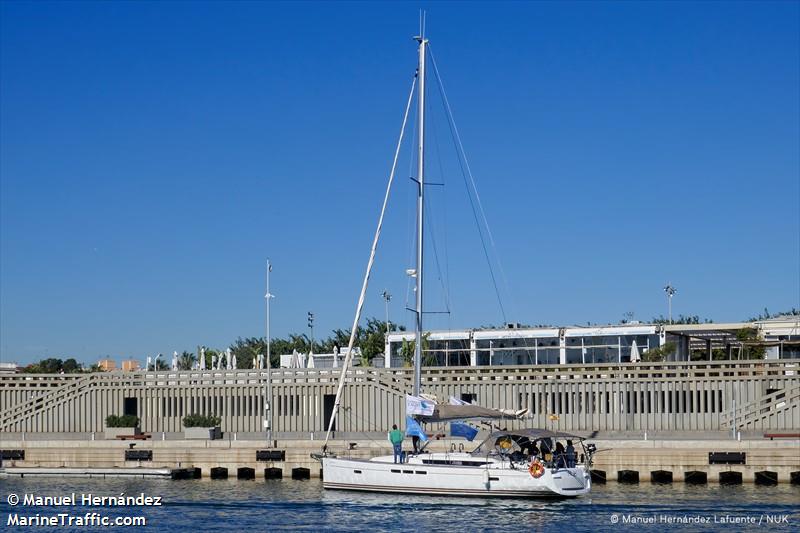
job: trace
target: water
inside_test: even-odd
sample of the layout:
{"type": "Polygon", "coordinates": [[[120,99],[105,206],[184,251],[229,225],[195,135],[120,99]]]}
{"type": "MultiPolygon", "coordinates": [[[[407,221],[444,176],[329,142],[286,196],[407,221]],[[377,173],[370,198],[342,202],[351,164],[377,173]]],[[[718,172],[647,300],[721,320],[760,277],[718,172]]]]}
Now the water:
{"type": "Polygon", "coordinates": [[[178,532],[217,531],[273,531],[292,530],[315,531],[447,531],[461,533],[467,531],[596,531],[641,528],[653,530],[666,528],[687,531],[730,529],[740,530],[800,531],[800,487],[784,484],[776,486],[734,485],[638,484],[619,484],[595,485],[590,496],[569,500],[508,500],[372,494],[323,490],[320,481],[261,481],[81,479],[10,479],[0,479],[0,530],[31,530],[88,531],[106,529],[88,527],[25,527],[8,525],[9,514],[50,516],[62,513],[83,517],[88,512],[97,512],[108,517],[143,516],[148,520],[145,527],[121,528],[125,530],[166,530],[178,532]],[[8,495],[56,496],[74,492],[105,496],[132,495],[161,496],[163,506],[87,507],[9,506],[8,495]],[[707,521],[702,524],[668,524],[662,521],[668,517],[707,521]],[[721,522],[726,519],[757,522],[732,524],[721,522]],[[780,520],[785,515],[788,521],[776,525],[772,520],[780,520]]]}

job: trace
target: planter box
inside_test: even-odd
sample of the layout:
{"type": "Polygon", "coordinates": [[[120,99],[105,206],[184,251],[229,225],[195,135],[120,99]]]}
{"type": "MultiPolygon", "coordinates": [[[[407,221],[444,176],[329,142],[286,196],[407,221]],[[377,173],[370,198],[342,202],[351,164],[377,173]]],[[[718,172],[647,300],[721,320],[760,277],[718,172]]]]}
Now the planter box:
{"type": "Polygon", "coordinates": [[[125,427],[105,428],[105,439],[110,440],[114,440],[119,436],[142,435],[141,428],[137,426],[138,427],[125,427]]]}
{"type": "Polygon", "coordinates": [[[189,440],[192,439],[205,439],[210,440],[221,439],[222,437],[221,431],[219,426],[215,427],[197,427],[185,428],[184,431],[185,439],[189,440]]]}

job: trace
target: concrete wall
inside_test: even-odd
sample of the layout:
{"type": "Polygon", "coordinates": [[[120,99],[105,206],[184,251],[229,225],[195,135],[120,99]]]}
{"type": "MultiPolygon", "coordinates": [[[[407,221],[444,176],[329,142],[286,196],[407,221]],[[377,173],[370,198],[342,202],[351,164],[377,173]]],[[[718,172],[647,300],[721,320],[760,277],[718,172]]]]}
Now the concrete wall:
{"type": "MultiPolygon", "coordinates": [[[[145,441],[136,443],[136,450],[153,450],[153,460],[141,462],[124,461],[124,453],[131,442],[106,441],[80,442],[46,441],[6,441],[2,443],[3,449],[25,449],[25,461],[5,461],[4,466],[51,468],[67,467],[116,468],[124,467],[171,468],[200,468],[204,478],[209,477],[212,468],[227,468],[230,477],[236,477],[238,468],[254,468],[257,477],[264,478],[264,468],[280,468],[284,478],[289,478],[294,468],[308,468],[311,477],[318,477],[320,465],[310,454],[320,451],[321,442],[304,440],[278,441],[276,449],[286,451],[286,460],[279,462],[256,461],[256,450],[266,449],[265,442],[239,441],[145,441]]],[[[709,483],[719,483],[721,472],[738,472],[742,474],[742,482],[755,482],[757,472],[767,471],[775,473],[779,483],[790,482],[794,472],[795,480],[800,480],[800,439],[773,441],[760,439],[737,441],[730,439],[692,440],[613,440],[593,440],[598,449],[593,467],[609,481],[617,481],[621,471],[636,471],[640,482],[650,481],[652,472],[663,471],[670,472],[674,482],[684,482],[688,472],[704,472],[709,483]],[[746,465],[710,465],[708,453],[742,451],[746,453],[746,465]]],[[[349,441],[333,440],[328,449],[339,454],[365,458],[392,453],[387,441],[381,440],[360,440],[354,451],[348,451],[349,441]]],[[[453,445],[465,444],[468,451],[477,445],[460,439],[432,441],[428,449],[432,451],[446,451],[453,445]]]]}
{"type": "MultiPolygon", "coordinates": [[[[575,431],[713,431],[731,428],[777,430],[800,429],[800,360],[682,363],[425,368],[422,373],[422,389],[446,402],[449,396],[473,395],[475,402],[488,407],[531,410],[528,419],[510,425],[542,427],[575,431]]],[[[184,415],[195,413],[219,415],[223,432],[263,432],[267,376],[265,370],[110,373],[64,376],[18,374],[0,377],[0,432],[103,432],[105,416],[124,413],[126,399],[135,399],[136,411],[145,432],[180,432],[184,415]]],[[[395,369],[349,368],[336,430],[347,432],[382,431],[404,420],[404,395],[411,392],[412,368],[395,369]]],[[[326,429],[326,401],[333,402],[340,369],[279,369],[271,371],[273,394],[272,409],[273,431],[306,435],[326,429]]]]}

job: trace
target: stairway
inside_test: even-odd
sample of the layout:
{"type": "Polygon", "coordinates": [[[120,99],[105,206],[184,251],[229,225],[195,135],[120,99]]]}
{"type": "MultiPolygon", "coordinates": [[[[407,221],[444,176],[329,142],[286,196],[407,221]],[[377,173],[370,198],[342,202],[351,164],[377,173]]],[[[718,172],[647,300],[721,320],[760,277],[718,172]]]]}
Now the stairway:
{"type": "Polygon", "coordinates": [[[74,399],[93,385],[95,375],[89,375],[85,377],[70,381],[58,387],[48,390],[45,394],[36,395],[20,403],[14,405],[0,412],[0,431],[7,432],[32,431],[25,428],[25,422],[44,411],[52,409],[64,403],[74,399]]]}
{"type": "MultiPolygon", "coordinates": [[[[800,416],[800,383],[763,396],[757,400],[747,403],[737,407],[735,423],[737,429],[746,430],[780,427],[785,424],[773,424],[774,419],[787,415],[794,409],[794,420],[798,420],[800,416]]],[[[722,413],[720,423],[722,428],[732,428],[734,423],[733,418],[733,413],[722,413]]],[[[793,424],[789,424],[795,427],[788,427],[785,429],[797,429],[800,424],[793,424]]]]}

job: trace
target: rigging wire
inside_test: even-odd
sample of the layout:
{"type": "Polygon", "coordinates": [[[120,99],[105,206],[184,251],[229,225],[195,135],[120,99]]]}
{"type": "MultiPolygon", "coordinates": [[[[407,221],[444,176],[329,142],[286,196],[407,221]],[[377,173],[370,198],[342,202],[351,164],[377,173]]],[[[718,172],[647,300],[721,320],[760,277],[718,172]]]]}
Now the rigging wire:
{"type": "Polygon", "coordinates": [[[374,237],[366,270],[363,280],[348,344],[348,351],[343,363],[336,395],[323,446],[323,452],[325,452],[339,408],[347,371],[353,356],[353,350],[359,322],[365,299],[371,272],[375,257],[385,215],[388,202],[390,195],[406,125],[417,79],[416,74],[413,79],[406,107],[398,141],[380,214],[374,237]]]}
{"type": "MultiPolygon", "coordinates": [[[[457,144],[456,148],[459,164],[465,184],[476,224],[483,248],[484,254],[498,301],[504,323],[508,323],[500,292],[496,280],[490,259],[483,236],[483,232],[477,216],[469,184],[474,193],[485,229],[490,241],[505,290],[513,302],[513,294],[510,290],[508,280],[503,267],[477,188],[455,121],[438,68],[432,49],[429,44],[428,50],[432,63],[435,77],[442,97],[442,101],[452,134],[457,144]],[[470,179],[467,185],[467,175],[470,179]]],[[[532,362],[530,339],[518,332],[517,339],[522,341],[526,358],[532,362]]],[[[538,346],[534,346],[533,350],[535,358],[538,346]]]]}
{"type": "Polygon", "coordinates": [[[444,294],[445,304],[447,311],[447,328],[448,332],[452,330],[452,323],[453,313],[452,302],[450,298],[449,255],[448,238],[447,194],[448,190],[446,180],[442,153],[435,115],[431,114],[429,123],[432,129],[433,144],[439,171],[439,179],[441,183],[443,192],[442,206],[443,230],[442,234],[444,243],[443,249],[445,274],[442,275],[438,254],[436,255],[437,267],[441,286],[444,294]]]}
{"type": "MultiPolygon", "coordinates": [[[[407,221],[406,226],[408,234],[414,237],[406,239],[409,245],[407,261],[407,265],[413,265],[416,251],[416,233],[415,229],[416,221],[416,192],[413,195],[414,200],[411,200],[412,194],[412,190],[408,187],[407,192],[408,199],[406,203],[407,207],[407,221]]],[[[412,285],[412,278],[406,275],[406,281],[405,300],[404,307],[406,310],[410,309],[410,297],[413,292],[412,285]]],[[[415,160],[416,150],[410,150],[408,170],[407,176],[413,180],[413,171],[415,160]]],[[[411,118],[413,126],[412,134],[409,141],[414,144],[418,135],[418,121],[416,115],[412,115],[411,118]]],[[[412,95],[413,101],[417,101],[412,95]]]]}
{"type": "Polygon", "coordinates": [[[441,95],[451,133],[456,141],[456,145],[459,163],[467,191],[472,211],[481,241],[485,259],[489,268],[492,281],[504,323],[507,323],[507,317],[487,246],[484,238],[481,223],[477,215],[479,211],[505,285],[508,293],[508,284],[497,251],[496,247],[477,189],[454,119],[438,69],[433,53],[429,46],[428,50],[431,59],[435,76],[441,95]],[[472,192],[470,194],[470,183],[472,192]],[[476,201],[478,206],[476,211],[476,201]]]}
{"type": "MultiPolygon", "coordinates": [[[[434,217],[429,215],[428,220],[430,227],[428,230],[432,243],[439,282],[443,292],[446,314],[450,315],[452,310],[451,306],[449,290],[445,283],[446,279],[442,272],[442,266],[439,257],[438,248],[436,240],[436,227],[434,217]]],[[[431,114],[429,122],[432,132],[434,152],[438,164],[440,184],[435,184],[445,187],[445,175],[442,160],[442,156],[439,145],[438,132],[436,126],[436,121],[431,114]]],[[[431,208],[431,204],[427,196],[426,201],[426,210],[429,214],[433,212],[431,208]]],[[[443,233],[446,239],[447,232],[446,218],[443,233]]],[[[444,252],[446,259],[446,246],[444,252]]]]}
{"type": "MultiPolygon", "coordinates": [[[[430,238],[434,254],[434,261],[436,264],[437,272],[439,281],[442,282],[443,276],[439,259],[438,250],[436,243],[434,223],[432,217],[428,219],[428,226],[431,228],[427,230],[430,238]]],[[[451,310],[450,305],[449,295],[443,282],[441,284],[444,295],[446,313],[450,314],[451,310]]],[[[426,198],[425,202],[426,210],[430,211],[430,203],[426,198]]]]}

